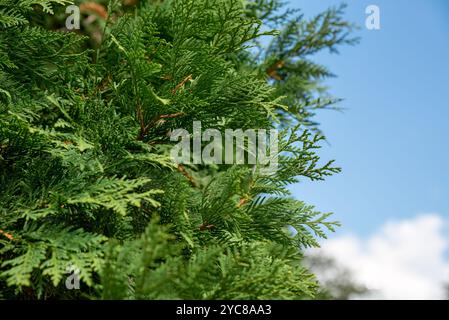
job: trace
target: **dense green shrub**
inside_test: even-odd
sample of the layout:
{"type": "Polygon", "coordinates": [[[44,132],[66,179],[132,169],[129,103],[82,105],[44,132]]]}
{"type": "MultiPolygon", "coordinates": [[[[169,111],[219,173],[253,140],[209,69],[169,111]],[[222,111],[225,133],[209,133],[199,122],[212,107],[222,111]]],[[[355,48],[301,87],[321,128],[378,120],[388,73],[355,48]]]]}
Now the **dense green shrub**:
{"type": "Polygon", "coordinates": [[[323,49],[336,50],[336,45],[353,42],[347,36],[353,26],[341,20],[342,8],[332,9],[307,22],[298,12],[284,9],[276,0],[196,0],[144,1],[123,8],[118,0],[108,4],[108,19],[97,18],[96,32],[101,31],[100,42],[93,41],[92,29],[84,27],[78,31],[63,30],[65,6],[72,1],[32,0],[0,0],[0,298],[16,298],[223,299],[290,299],[313,298],[318,290],[315,278],[301,263],[302,249],[317,246],[316,237],[325,237],[325,229],[332,229],[336,224],[310,206],[290,196],[287,186],[303,178],[319,180],[340,170],[329,162],[321,163],[315,151],[322,137],[313,118],[314,110],[331,106],[337,101],[327,95],[321,84],[322,79],[332,75],[327,69],[309,60],[310,56],[323,49]],[[167,133],[176,128],[191,130],[193,121],[201,121],[204,129],[282,128],[279,150],[279,170],[274,174],[262,174],[256,165],[174,165],[169,156],[172,145],[167,133]],[[79,290],[67,290],[66,282],[71,266],[78,269],[81,285],[79,290]]]}

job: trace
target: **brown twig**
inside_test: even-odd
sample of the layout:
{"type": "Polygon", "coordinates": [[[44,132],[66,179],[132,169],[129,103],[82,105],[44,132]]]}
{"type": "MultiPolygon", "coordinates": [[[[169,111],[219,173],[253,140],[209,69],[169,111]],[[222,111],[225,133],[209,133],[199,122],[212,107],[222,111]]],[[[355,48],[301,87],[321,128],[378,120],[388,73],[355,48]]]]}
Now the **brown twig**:
{"type": "Polygon", "coordinates": [[[188,173],[183,165],[179,164],[177,168],[177,170],[183,174],[189,181],[192,186],[194,187],[198,187],[198,185],[192,176],[188,173]]]}
{"type": "Polygon", "coordinates": [[[238,205],[237,203],[237,208],[240,208],[241,207],[247,203],[248,203],[249,199],[247,198],[241,198],[239,201],[238,205]]]}
{"type": "Polygon", "coordinates": [[[190,74],[177,85],[176,86],[172,91],[173,96],[177,91],[187,83],[185,82],[192,80],[193,78],[192,79],[192,74],[190,74]]]}
{"type": "Polygon", "coordinates": [[[80,4],[79,8],[81,13],[86,13],[93,12],[103,19],[106,20],[107,20],[108,16],[108,13],[106,9],[103,5],[97,3],[91,2],[86,2],[81,4],[80,4]]]}
{"type": "Polygon", "coordinates": [[[267,74],[272,78],[276,80],[282,80],[281,76],[279,75],[277,71],[282,68],[285,64],[285,61],[283,60],[278,60],[273,64],[266,70],[267,74]]]}
{"type": "Polygon", "coordinates": [[[4,231],[0,229],[0,234],[4,236],[10,240],[14,240],[13,234],[12,236],[11,234],[4,231]]]}
{"type": "Polygon", "coordinates": [[[214,226],[216,225],[210,224],[208,224],[207,221],[205,222],[199,226],[199,230],[202,231],[210,230],[216,227],[214,226]]]}
{"type": "Polygon", "coordinates": [[[185,113],[183,112],[176,112],[178,113],[170,114],[159,115],[154,118],[145,126],[145,130],[148,130],[149,128],[162,121],[164,121],[164,119],[170,119],[185,115],[185,113]]]}
{"type": "Polygon", "coordinates": [[[140,128],[139,133],[137,139],[141,141],[144,140],[145,137],[147,133],[142,107],[139,102],[137,105],[136,113],[137,119],[139,123],[140,128]]]}
{"type": "Polygon", "coordinates": [[[134,6],[138,4],[139,0],[123,0],[123,5],[126,6],[134,6]]]}
{"type": "Polygon", "coordinates": [[[145,123],[142,109],[139,103],[136,111],[137,115],[138,122],[139,120],[140,129],[138,137],[138,140],[143,140],[147,134],[150,128],[158,124],[165,122],[165,119],[170,119],[178,117],[185,115],[185,113],[183,112],[179,112],[171,114],[166,114],[155,116],[146,126],[145,123]]]}

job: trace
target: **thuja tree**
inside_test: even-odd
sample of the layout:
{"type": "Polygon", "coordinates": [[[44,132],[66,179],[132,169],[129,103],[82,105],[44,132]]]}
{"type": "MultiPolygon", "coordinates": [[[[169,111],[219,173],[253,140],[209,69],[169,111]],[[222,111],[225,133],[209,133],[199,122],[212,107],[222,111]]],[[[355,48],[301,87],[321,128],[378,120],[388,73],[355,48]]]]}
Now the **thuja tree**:
{"type": "Polygon", "coordinates": [[[228,299],[313,299],[318,291],[316,279],[301,262],[304,249],[318,245],[317,240],[337,225],[329,217],[290,195],[288,186],[302,179],[320,180],[340,170],[330,162],[320,160],[316,152],[322,137],[313,117],[315,109],[332,107],[337,100],[329,96],[321,83],[330,73],[326,68],[311,61],[310,56],[324,49],[336,51],[338,45],[353,42],[348,36],[353,26],[342,20],[342,8],[331,9],[307,21],[299,12],[285,9],[277,0],[213,0],[111,1],[107,3],[84,2],[94,11],[80,19],[96,17],[96,39],[81,21],[82,30],[63,30],[65,8],[72,1],[58,0],[0,0],[0,297],[5,298],[228,299]],[[170,132],[180,127],[192,131],[192,121],[201,121],[203,129],[280,129],[278,170],[267,174],[257,165],[175,165],[170,158],[170,132]]]}

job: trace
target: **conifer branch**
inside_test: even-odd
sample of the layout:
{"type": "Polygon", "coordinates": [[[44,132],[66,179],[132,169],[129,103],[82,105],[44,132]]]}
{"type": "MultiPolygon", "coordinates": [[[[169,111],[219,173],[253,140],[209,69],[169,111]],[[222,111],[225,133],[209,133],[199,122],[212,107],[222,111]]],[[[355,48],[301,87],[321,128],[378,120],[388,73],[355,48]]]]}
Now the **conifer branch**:
{"type": "Polygon", "coordinates": [[[192,74],[191,74],[186,77],[178,84],[176,86],[172,91],[173,96],[177,91],[184,86],[187,82],[192,80],[192,74]]]}
{"type": "Polygon", "coordinates": [[[321,81],[333,75],[327,68],[314,62],[311,56],[323,49],[334,51],[342,44],[351,44],[351,25],[343,20],[341,9],[331,9],[306,22],[296,10],[283,11],[279,0],[184,0],[162,1],[111,1],[107,9],[97,1],[82,1],[81,12],[98,16],[93,33],[87,25],[76,32],[57,32],[48,26],[64,26],[66,17],[58,6],[72,3],[65,0],[0,0],[0,225],[0,299],[77,299],[81,298],[134,299],[314,299],[319,287],[312,274],[302,265],[301,254],[305,248],[318,246],[318,238],[323,238],[338,225],[331,217],[292,197],[289,186],[303,178],[320,181],[341,170],[331,161],[321,161],[319,147],[323,139],[312,116],[315,110],[332,106],[340,100],[326,96],[321,81]],[[177,128],[192,128],[191,115],[207,129],[232,130],[288,128],[280,131],[278,155],[278,170],[266,175],[261,165],[173,164],[166,133],[177,128]],[[82,289],[70,291],[65,288],[68,265],[77,269],[82,289]],[[272,36],[272,42],[266,47],[260,37],[272,36]],[[296,229],[295,237],[286,231],[296,229]]]}

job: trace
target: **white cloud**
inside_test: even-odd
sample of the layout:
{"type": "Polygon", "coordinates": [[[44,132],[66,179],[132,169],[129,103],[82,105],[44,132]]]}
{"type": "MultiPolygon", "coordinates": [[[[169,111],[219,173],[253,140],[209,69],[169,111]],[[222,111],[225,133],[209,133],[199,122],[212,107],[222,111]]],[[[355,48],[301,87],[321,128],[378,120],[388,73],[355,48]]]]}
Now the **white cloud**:
{"type": "Polygon", "coordinates": [[[449,262],[445,257],[446,250],[449,246],[449,236],[445,233],[446,223],[441,216],[434,214],[420,215],[414,219],[388,222],[377,232],[366,240],[355,236],[342,236],[324,241],[320,250],[325,254],[332,257],[340,264],[349,268],[353,273],[354,279],[372,289],[370,298],[383,299],[444,299],[446,295],[444,284],[449,281],[449,262]]]}

